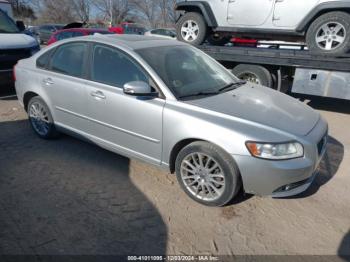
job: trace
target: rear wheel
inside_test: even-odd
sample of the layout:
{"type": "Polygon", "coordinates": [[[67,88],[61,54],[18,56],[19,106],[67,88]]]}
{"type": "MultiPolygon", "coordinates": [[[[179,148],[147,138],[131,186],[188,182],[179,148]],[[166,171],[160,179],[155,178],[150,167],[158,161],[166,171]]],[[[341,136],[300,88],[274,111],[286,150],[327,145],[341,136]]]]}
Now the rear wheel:
{"type": "Polygon", "coordinates": [[[49,139],[57,137],[58,133],[55,127],[53,119],[49,109],[45,102],[39,97],[34,97],[29,101],[28,108],[28,114],[30,123],[33,129],[37,135],[41,138],[45,139],[49,139]]]}
{"type": "Polygon", "coordinates": [[[333,55],[341,55],[345,54],[350,51],[350,14],[343,12],[330,12],[321,16],[314,21],[311,25],[307,32],[306,41],[311,52],[318,53],[328,54],[333,55]]]}
{"type": "Polygon", "coordinates": [[[207,25],[202,15],[198,13],[192,12],[188,12],[190,13],[185,13],[179,20],[177,23],[177,36],[178,40],[194,45],[198,45],[202,44],[205,40],[207,36],[207,25]]]}
{"type": "Polygon", "coordinates": [[[241,186],[241,182],[239,172],[233,159],[225,152],[216,146],[206,142],[194,142],[183,149],[176,158],[176,171],[178,182],[189,197],[202,204],[209,206],[223,206],[232,200],[237,194],[241,186]]]}
{"type": "Polygon", "coordinates": [[[243,80],[251,82],[255,84],[266,86],[272,88],[273,88],[274,84],[274,82],[271,73],[264,67],[256,65],[242,64],[240,64],[233,69],[232,72],[234,75],[243,80]]]}

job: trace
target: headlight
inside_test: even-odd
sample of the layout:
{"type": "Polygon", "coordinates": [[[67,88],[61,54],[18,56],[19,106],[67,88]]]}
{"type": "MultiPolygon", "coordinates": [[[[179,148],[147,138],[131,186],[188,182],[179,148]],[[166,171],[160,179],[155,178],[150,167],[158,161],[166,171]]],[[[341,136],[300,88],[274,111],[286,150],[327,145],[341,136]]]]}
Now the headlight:
{"type": "Polygon", "coordinates": [[[303,157],[304,155],[304,149],[302,145],[297,142],[283,143],[267,143],[251,142],[247,142],[246,145],[250,153],[255,157],[264,159],[277,160],[284,160],[303,157]]]}

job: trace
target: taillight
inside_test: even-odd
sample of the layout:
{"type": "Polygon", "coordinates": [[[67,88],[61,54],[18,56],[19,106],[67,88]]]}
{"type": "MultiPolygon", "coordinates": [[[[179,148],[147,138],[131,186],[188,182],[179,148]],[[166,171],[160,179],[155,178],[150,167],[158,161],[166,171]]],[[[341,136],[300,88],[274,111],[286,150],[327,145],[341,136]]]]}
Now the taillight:
{"type": "Polygon", "coordinates": [[[17,63],[13,68],[13,81],[16,82],[16,74],[15,70],[17,63]]]}

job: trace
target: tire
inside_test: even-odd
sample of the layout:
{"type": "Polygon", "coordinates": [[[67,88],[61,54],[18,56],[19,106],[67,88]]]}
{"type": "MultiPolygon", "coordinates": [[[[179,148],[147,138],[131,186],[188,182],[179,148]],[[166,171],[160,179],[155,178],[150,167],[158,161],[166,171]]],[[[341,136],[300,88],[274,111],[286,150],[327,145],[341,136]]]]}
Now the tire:
{"type": "Polygon", "coordinates": [[[181,150],[177,157],[175,164],[177,179],[181,187],[189,197],[197,202],[207,206],[223,206],[230,202],[237,194],[241,187],[241,181],[239,171],[232,157],[224,151],[216,146],[206,142],[194,142],[181,150]],[[197,157],[195,162],[187,159],[193,159],[192,156],[197,157]],[[194,169],[187,165],[186,161],[189,161],[194,169]],[[200,163],[202,163],[202,170],[199,170],[200,163]],[[214,167],[213,171],[208,171],[214,167]],[[201,183],[206,183],[205,187],[201,183]],[[190,172],[186,171],[185,166],[190,172]],[[217,166],[215,169],[215,164],[217,162],[217,166]],[[211,159],[208,164],[209,157],[211,159]],[[202,162],[199,159],[201,156],[202,162]],[[197,189],[198,193],[196,194],[197,189]]]}
{"type": "Polygon", "coordinates": [[[40,138],[45,139],[52,139],[57,137],[58,135],[51,113],[47,105],[40,97],[36,96],[37,97],[34,97],[29,101],[27,110],[28,114],[29,121],[34,131],[40,138]],[[44,122],[43,119],[47,121],[47,123],[44,122]],[[37,112],[42,112],[40,113],[37,112]]]}
{"type": "Polygon", "coordinates": [[[177,23],[176,27],[177,35],[178,40],[194,45],[201,45],[205,40],[207,36],[207,32],[208,30],[207,25],[202,15],[198,13],[194,12],[188,12],[190,13],[185,13],[179,20],[177,23]],[[189,32],[192,33],[194,34],[187,39],[186,40],[186,36],[188,32],[183,34],[182,29],[187,27],[188,31],[189,30],[188,26],[191,21],[192,26],[195,27],[192,25],[197,25],[198,29],[199,30],[189,32]]]}
{"type": "Polygon", "coordinates": [[[230,42],[231,37],[223,36],[217,35],[219,34],[212,33],[207,37],[207,41],[212,45],[217,46],[223,46],[230,42]]]}
{"type": "Polygon", "coordinates": [[[342,55],[348,53],[350,50],[350,14],[343,12],[336,11],[334,12],[330,12],[320,16],[311,24],[307,32],[306,40],[308,47],[312,53],[320,54],[337,55],[342,55]],[[343,35],[343,39],[341,43],[334,39],[338,39],[340,40],[343,35]],[[340,30],[337,31],[335,25],[339,26],[340,30]],[[319,37],[321,42],[316,41],[317,37],[319,37]],[[321,28],[329,28],[326,30],[321,28]],[[330,45],[329,47],[327,43],[330,45]]]}
{"type": "Polygon", "coordinates": [[[262,66],[245,64],[240,64],[233,69],[232,72],[234,75],[243,80],[249,81],[256,84],[262,85],[271,88],[275,87],[274,86],[274,82],[271,74],[268,69],[262,66]]]}

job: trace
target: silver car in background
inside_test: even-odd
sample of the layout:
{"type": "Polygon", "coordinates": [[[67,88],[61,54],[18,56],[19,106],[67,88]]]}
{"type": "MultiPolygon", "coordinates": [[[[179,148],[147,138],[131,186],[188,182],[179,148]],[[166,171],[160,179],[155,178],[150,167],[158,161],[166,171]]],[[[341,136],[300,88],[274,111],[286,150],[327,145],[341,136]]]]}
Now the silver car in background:
{"type": "Polygon", "coordinates": [[[176,31],[175,29],[167,28],[156,28],[158,29],[153,29],[146,32],[145,33],[144,35],[147,36],[154,36],[169,39],[176,39],[176,31]]]}
{"type": "Polygon", "coordinates": [[[192,46],[175,40],[141,36],[95,36],[62,41],[43,50],[31,58],[20,61],[15,68],[17,97],[28,113],[30,122],[35,132],[43,139],[55,137],[59,131],[75,134],[111,151],[127,156],[140,159],[175,172],[182,188],[193,199],[208,206],[223,206],[236,196],[241,188],[248,193],[278,197],[291,196],[305,191],[313,181],[326,147],[328,126],[324,119],[310,107],[292,98],[265,87],[243,82],[239,80],[213,59],[192,46]]]}

